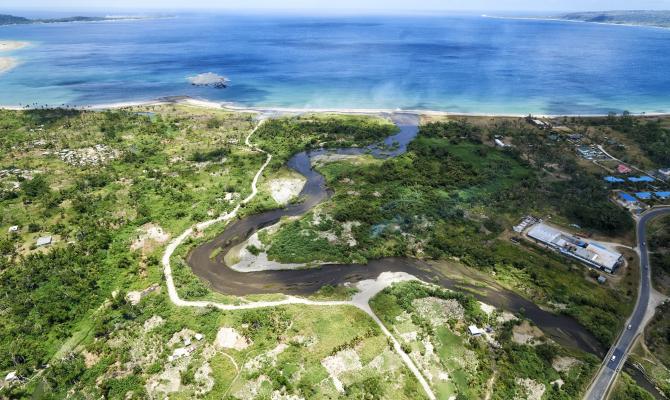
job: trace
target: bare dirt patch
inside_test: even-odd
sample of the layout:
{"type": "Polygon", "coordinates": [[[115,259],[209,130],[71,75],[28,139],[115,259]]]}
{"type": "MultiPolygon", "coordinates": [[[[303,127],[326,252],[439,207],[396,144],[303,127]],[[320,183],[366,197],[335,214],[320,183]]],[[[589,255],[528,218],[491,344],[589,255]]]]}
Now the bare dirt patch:
{"type": "Polygon", "coordinates": [[[522,400],[522,399],[529,400],[541,400],[542,397],[546,389],[545,385],[534,380],[527,378],[517,378],[515,381],[516,384],[524,389],[525,395],[524,397],[517,397],[517,399],[522,400]]]}
{"type": "Polygon", "coordinates": [[[234,247],[226,254],[224,259],[231,269],[241,272],[253,272],[271,270],[284,270],[304,268],[308,264],[298,263],[285,263],[269,260],[267,253],[268,248],[261,242],[259,235],[265,233],[269,235],[275,234],[286,221],[282,221],[278,223],[254,233],[244,242],[234,247]],[[257,254],[252,253],[250,248],[261,249],[257,254]]]}
{"type": "Polygon", "coordinates": [[[417,299],[412,302],[412,305],[418,314],[429,321],[435,327],[444,325],[450,320],[462,320],[464,316],[464,309],[458,301],[453,299],[443,299],[432,297],[417,299]]]}
{"type": "Polygon", "coordinates": [[[345,349],[332,356],[327,357],[320,362],[328,372],[338,392],[343,393],[344,391],[344,384],[339,380],[340,376],[348,372],[355,371],[362,369],[361,359],[354,349],[345,349]]]}
{"type": "Polygon", "coordinates": [[[564,356],[560,356],[552,359],[552,366],[556,371],[561,372],[569,371],[573,367],[581,363],[578,359],[572,357],[564,356]]]}
{"type": "Polygon", "coordinates": [[[163,324],[164,322],[163,318],[157,315],[155,315],[150,318],[144,322],[143,326],[144,332],[148,332],[163,324]]]}
{"type": "Polygon", "coordinates": [[[141,250],[143,254],[147,254],[154,250],[158,246],[167,242],[170,237],[159,225],[149,223],[141,227],[138,231],[138,235],[135,241],[131,244],[130,249],[134,251],[141,250]]]}
{"type": "Polygon", "coordinates": [[[246,348],[250,345],[250,341],[246,338],[238,333],[234,328],[222,327],[217,333],[215,341],[215,346],[219,348],[228,349],[242,350],[246,348]]]}
{"type": "Polygon", "coordinates": [[[274,179],[268,182],[268,186],[270,190],[271,196],[278,204],[283,205],[287,204],[292,199],[298,196],[302,190],[306,182],[305,178],[292,177],[290,178],[280,178],[274,179]]]}
{"type": "Polygon", "coordinates": [[[513,329],[513,335],[512,339],[515,343],[529,345],[534,346],[540,344],[541,342],[539,339],[543,338],[544,334],[540,329],[536,327],[531,325],[528,321],[524,321],[519,325],[515,326],[513,329]]]}

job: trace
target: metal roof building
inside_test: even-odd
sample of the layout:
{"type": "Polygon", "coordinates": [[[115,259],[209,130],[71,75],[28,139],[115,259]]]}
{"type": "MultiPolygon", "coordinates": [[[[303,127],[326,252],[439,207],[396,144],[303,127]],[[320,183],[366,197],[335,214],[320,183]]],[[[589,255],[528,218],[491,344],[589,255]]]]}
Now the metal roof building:
{"type": "Polygon", "coordinates": [[[624,179],[612,176],[608,176],[604,177],[604,179],[606,182],[613,183],[621,183],[626,181],[624,179]]]}
{"type": "Polygon", "coordinates": [[[37,239],[36,246],[39,247],[49,245],[52,243],[52,237],[50,236],[45,236],[37,239]]]}
{"type": "Polygon", "coordinates": [[[528,236],[553,248],[566,255],[577,259],[590,265],[611,273],[619,266],[623,259],[622,255],[594,242],[588,242],[545,224],[541,223],[532,227],[528,232],[528,236]]]}
{"type": "Polygon", "coordinates": [[[654,180],[654,179],[648,176],[642,176],[638,177],[629,177],[628,179],[629,181],[638,183],[643,182],[653,182],[654,180]]]}

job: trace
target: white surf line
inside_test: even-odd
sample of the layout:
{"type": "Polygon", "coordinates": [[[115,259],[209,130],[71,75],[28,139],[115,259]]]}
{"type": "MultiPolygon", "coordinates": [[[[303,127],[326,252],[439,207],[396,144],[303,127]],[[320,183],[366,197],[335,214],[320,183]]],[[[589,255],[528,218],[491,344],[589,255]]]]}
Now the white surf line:
{"type": "MultiPolygon", "coordinates": [[[[180,298],[175,285],[170,262],[171,257],[176,249],[180,245],[196,231],[201,231],[216,223],[228,221],[237,215],[242,205],[250,202],[258,193],[257,184],[263,172],[271,161],[272,155],[252,144],[249,140],[255,132],[267,121],[263,118],[245,139],[245,144],[253,150],[261,152],[267,155],[266,161],[257,172],[251,184],[252,193],[238,204],[233,210],[214,219],[199,223],[188,229],[168,244],[162,258],[163,271],[170,300],[175,305],[181,307],[192,307],[199,308],[212,307],[226,311],[263,308],[297,304],[319,306],[353,306],[361,310],[371,317],[380,328],[384,335],[392,341],[394,349],[408,368],[419,382],[430,400],[437,399],[431,388],[421,372],[409,356],[402,349],[400,344],[374,313],[369,305],[369,300],[376,294],[395,281],[389,280],[385,282],[379,282],[375,288],[360,294],[351,301],[316,301],[294,296],[287,296],[285,300],[251,302],[240,305],[223,304],[211,301],[188,301],[180,298]]],[[[412,279],[406,277],[402,280],[412,279]]]]}

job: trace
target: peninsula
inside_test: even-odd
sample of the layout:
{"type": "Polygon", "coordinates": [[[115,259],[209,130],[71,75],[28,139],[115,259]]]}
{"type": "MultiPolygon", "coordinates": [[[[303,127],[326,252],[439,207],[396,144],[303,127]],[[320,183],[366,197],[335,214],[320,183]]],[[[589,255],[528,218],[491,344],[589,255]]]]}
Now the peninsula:
{"type": "Polygon", "coordinates": [[[111,16],[100,17],[94,16],[76,16],[60,18],[36,19],[31,19],[23,17],[4,14],[0,14],[0,25],[19,25],[43,23],[57,23],[80,22],[92,22],[109,21],[124,20],[145,19],[145,17],[133,16],[121,16],[123,17],[111,16]]]}
{"type": "Polygon", "coordinates": [[[577,12],[560,15],[553,18],[569,21],[626,25],[647,26],[670,28],[670,10],[627,10],[625,11],[604,11],[582,12],[577,12]]]}

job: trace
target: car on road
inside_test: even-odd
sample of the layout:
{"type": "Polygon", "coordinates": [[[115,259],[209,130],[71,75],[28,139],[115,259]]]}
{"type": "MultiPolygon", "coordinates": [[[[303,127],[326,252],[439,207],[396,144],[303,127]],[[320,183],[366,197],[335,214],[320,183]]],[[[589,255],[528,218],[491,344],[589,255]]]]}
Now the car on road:
{"type": "Polygon", "coordinates": [[[632,325],[630,323],[627,327],[628,330],[631,330],[632,329],[632,325]]]}
{"type": "Polygon", "coordinates": [[[614,355],[611,357],[611,361],[615,361],[616,359],[616,355],[614,355]]]}

